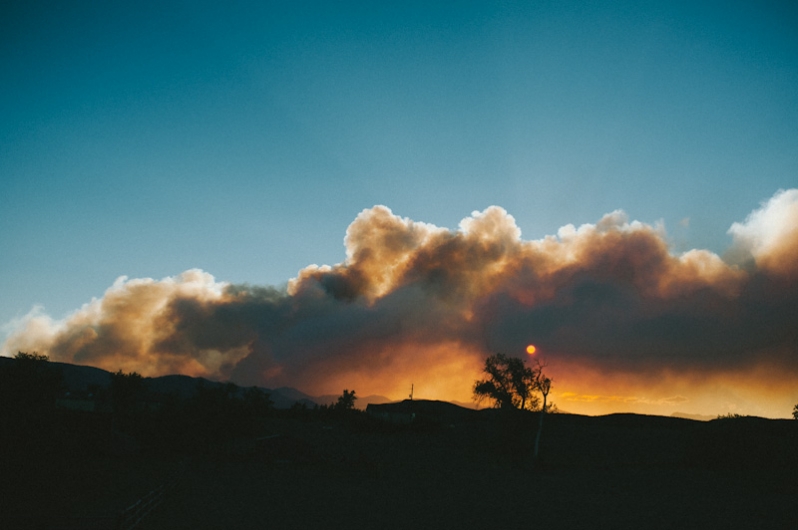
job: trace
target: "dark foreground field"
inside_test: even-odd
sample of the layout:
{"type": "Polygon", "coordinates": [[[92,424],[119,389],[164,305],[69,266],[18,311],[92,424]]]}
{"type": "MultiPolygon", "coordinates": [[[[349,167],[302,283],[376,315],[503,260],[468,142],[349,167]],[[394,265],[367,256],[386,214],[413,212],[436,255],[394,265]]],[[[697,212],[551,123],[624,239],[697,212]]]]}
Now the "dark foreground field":
{"type": "Polygon", "coordinates": [[[733,433],[746,425],[712,425],[676,419],[633,416],[590,417],[548,416],[541,449],[544,464],[534,469],[526,455],[534,435],[534,421],[520,427],[495,417],[390,432],[323,422],[278,421],[273,428],[284,440],[240,460],[192,462],[172,496],[152,518],[148,528],[452,528],[796,528],[798,524],[798,480],[794,460],[779,467],[777,452],[796,450],[795,439],[771,432],[759,439],[733,433]],[[743,456],[748,449],[771,454],[752,454],[749,462],[723,461],[743,456]],[[729,450],[714,446],[728,441],[729,450]],[[738,435],[737,444],[726,437],[738,435]]]}
{"type": "Polygon", "coordinates": [[[798,528],[798,422],[749,418],[726,419],[705,423],[674,418],[616,415],[595,418],[571,415],[546,415],[538,466],[529,459],[538,418],[534,414],[506,417],[494,411],[462,412],[420,415],[413,426],[390,425],[361,414],[338,416],[275,417],[267,419],[260,440],[241,438],[218,452],[201,455],[101,457],[83,459],[80,469],[69,468],[72,477],[62,473],[41,486],[49,518],[27,519],[49,528],[110,527],[113,515],[156,485],[180,477],[161,505],[139,524],[140,529],[253,528],[381,528],[390,529],[449,528],[798,528]]]}

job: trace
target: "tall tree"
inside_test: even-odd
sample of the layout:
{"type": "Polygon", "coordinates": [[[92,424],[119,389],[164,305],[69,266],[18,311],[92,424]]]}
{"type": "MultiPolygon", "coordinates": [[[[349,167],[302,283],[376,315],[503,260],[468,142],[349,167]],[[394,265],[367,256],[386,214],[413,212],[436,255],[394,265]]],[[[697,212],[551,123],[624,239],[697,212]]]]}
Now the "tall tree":
{"type": "Polygon", "coordinates": [[[474,396],[477,401],[488,399],[493,401],[495,407],[506,409],[533,409],[537,407],[539,401],[534,393],[539,390],[542,376],[542,369],[539,364],[534,368],[527,366],[524,360],[499,353],[487,357],[483,371],[488,377],[475,382],[473,389],[474,396]]]}

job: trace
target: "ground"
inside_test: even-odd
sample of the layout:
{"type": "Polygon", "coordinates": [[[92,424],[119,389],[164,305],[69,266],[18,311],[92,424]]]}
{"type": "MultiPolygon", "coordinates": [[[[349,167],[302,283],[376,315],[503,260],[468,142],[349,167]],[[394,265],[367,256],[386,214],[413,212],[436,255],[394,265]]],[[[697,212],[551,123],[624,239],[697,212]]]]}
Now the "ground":
{"type": "Polygon", "coordinates": [[[147,524],[151,529],[204,528],[373,528],[391,529],[446,528],[619,528],[789,528],[798,524],[795,475],[768,468],[738,469],[707,469],[691,461],[689,422],[650,426],[604,424],[551,421],[542,448],[547,463],[536,468],[526,455],[523,439],[531,429],[512,429],[498,421],[445,424],[427,429],[386,432],[361,431],[335,422],[283,421],[272,428],[292,443],[265,454],[235,459],[192,462],[176,490],[147,524]],[[522,449],[522,457],[500,448],[514,443],[522,449]]]}
{"type": "Polygon", "coordinates": [[[17,516],[7,528],[112,528],[120,511],[160,484],[177,483],[164,497],[162,504],[136,527],[144,530],[215,528],[374,528],[387,529],[460,528],[635,528],[798,528],[798,476],[795,456],[798,422],[754,419],[717,420],[709,423],[671,418],[619,415],[596,418],[561,414],[545,416],[540,462],[530,458],[538,416],[506,417],[494,411],[451,417],[422,416],[411,426],[391,426],[369,418],[364,414],[266,418],[260,438],[236,439],[219,451],[202,454],[85,455],[44,469],[29,467],[40,496],[8,512],[17,516]]]}

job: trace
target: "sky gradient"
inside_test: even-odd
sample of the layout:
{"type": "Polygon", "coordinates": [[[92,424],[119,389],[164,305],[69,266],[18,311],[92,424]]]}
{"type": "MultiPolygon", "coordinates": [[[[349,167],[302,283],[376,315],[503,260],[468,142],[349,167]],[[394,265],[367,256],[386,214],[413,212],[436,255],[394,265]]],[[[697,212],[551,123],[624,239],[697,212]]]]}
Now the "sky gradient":
{"type": "Polygon", "coordinates": [[[587,7],[558,2],[401,2],[240,2],[222,6],[201,2],[141,2],[131,6],[33,1],[5,3],[0,10],[0,204],[0,310],[5,356],[22,347],[52,348],[54,357],[153,373],[170,368],[270,385],[281,381],[311,393],[337,393],[345,386],[401,398],[411,381],[388,381],[386,373],[408,374],[424,398],[423,377],[447,382],[427,396],[467,400],[482,357],[496,349],[521,355],[527,341],[539,342],[555,376],[555,400],[566,411],[609,411],[788,414],[798,399],[795,315],[766,324],[761,315],[795,308],[794,195],[798,177],[798,10],[791,2],[599,2],[587,7]],[[449,246],[486,250],[470,239],[463,220],[494,219],[496,225],[475,230],[503,242],[491,253],[449,262],[449,246]],[[564,332],[605,312],[614,307],[614,335],[593,322],[583,340],[565,340],[564,332]],[[358,248],[396,257],[396,241],[377,237],[386,226],[396,228],[405,265],[356,257],[358,248]],[[151,343],[125,327],[150,330],[154,322],[171,322],[176,328],[151,343]],[[449,242],[441,246],[402,231],[417,225],[449,242]],[[109,304],[119,292],[128,294],[137,316],[109,304]],[[137,285],[152,286],[151,307],[128,292],[137,285]],[[227,331],[213,337],[192,335],[199,322],[227,331]],[[581,240],[578,267],[562,253],[581,240]],[[305,297],[320,284],[328,305],[305,297]],[[105,338],[112,328],[113,342],[91,342],[87,330],[105,338]],[[608,272],[598,257],[625,264],[608,272]],[[691,258],[705,267],[687,278],[691,258]],[[644,323],[633,317],[642,308],[652,311],[644,323]],[[314,342],[340,345],[316,352],[314,342]],[[68,327],[71,340],[52,338],[68,327]],[[766,331],[778,344],[757,341],[766,331]],[[495,279],[475,287],[474,276],[495,279]],[[306,266],[342,264],[328,271],[306,266]],[[326,383],[314,373],[337,374],[326,383]],[[478,332],[463,324],[486,322],[478,332]],[[389,350],[404,361],[386,361],[389,350]]]}

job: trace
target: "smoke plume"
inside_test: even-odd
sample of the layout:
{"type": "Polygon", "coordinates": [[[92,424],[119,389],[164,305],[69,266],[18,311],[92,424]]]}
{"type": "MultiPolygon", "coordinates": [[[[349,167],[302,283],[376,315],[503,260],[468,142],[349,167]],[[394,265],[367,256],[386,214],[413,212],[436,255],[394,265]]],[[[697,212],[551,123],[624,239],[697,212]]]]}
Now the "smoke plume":
{"type": "MultiPolygon", "coordinates": [[[[643,388],[670,388],[681,402],[697,382],[730,381],[772,392],[786,388],[798,373],[798,189],[779,192],[729,231],[734,243],[724,258],[703,249],[674,254],[663,228],[629,220],[622,211],[611,212],[594,224],[562,227],[557,234],[538,240],[523,240],[513,217],[500,207],[492,206],[463,220],[455,231],[399,217],[382,205],[362,211],[345,232],[346,259],[338,265],[305,267],[283,290],[218,282],[208,273],[194,269],[164,280],[119,278],[101,299],[94,299],[60,322],[34,310],[3,344],[3,355],[35,350],[57,360],[156,375],[182,373],[273,387],[288,385],[319,393],[338,392],[345,387],[402,398],[413,382],[431,397],[466,399],[486,354],[500,352],[520,355],[527,343],[536,343],[566,400],[571,395],[574,403],[590,400],[584,389],[638,392],[643,388]]],[[[661,396],[628,399],[665,403],[676,398],[661,396]]]]}

